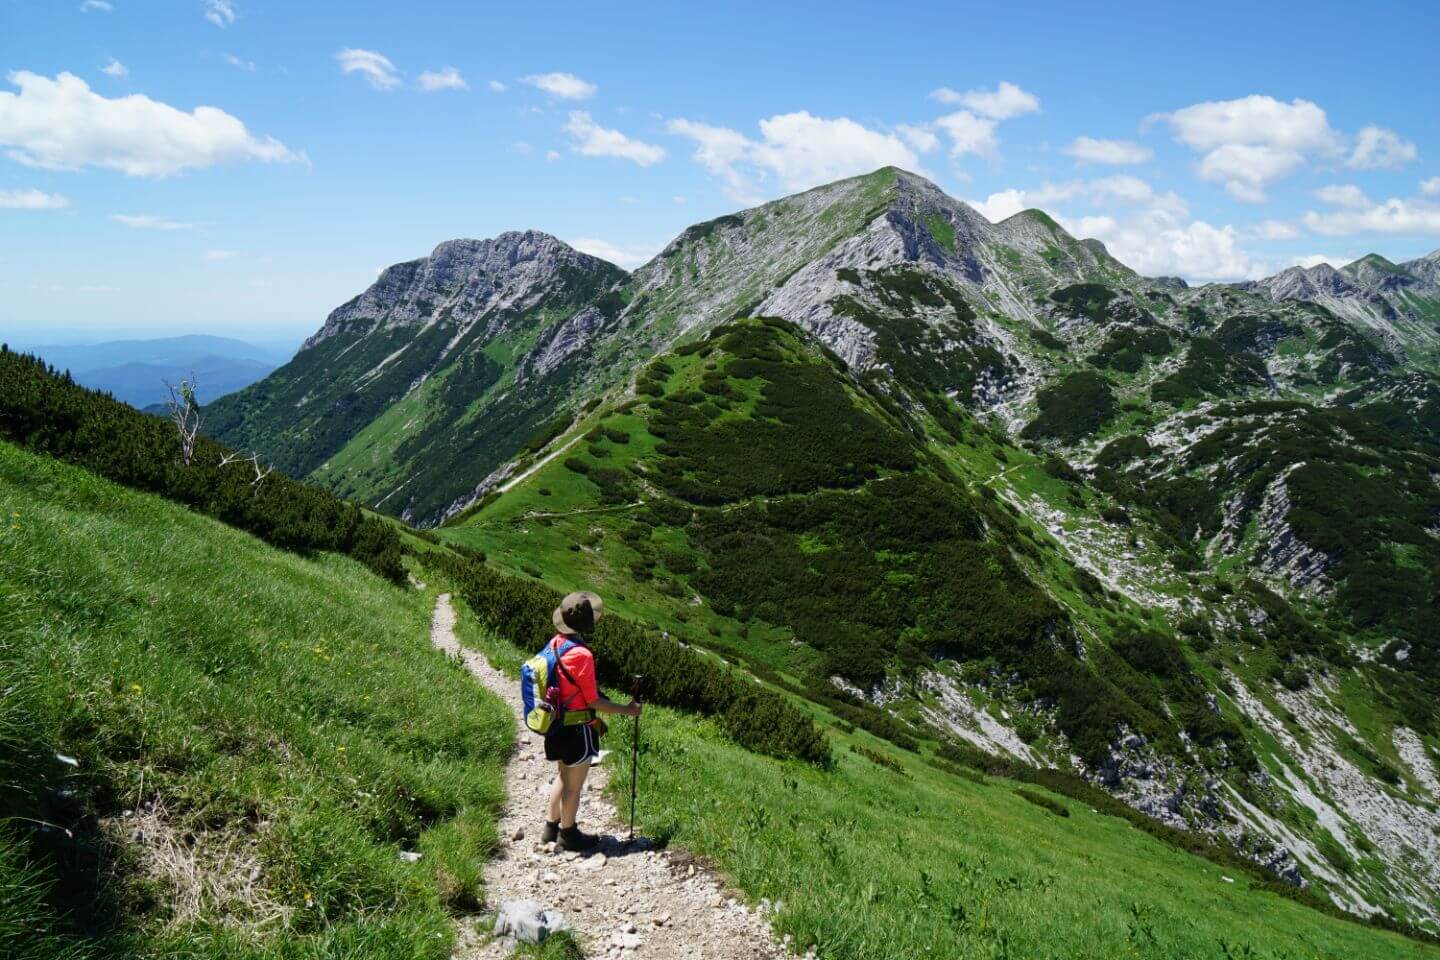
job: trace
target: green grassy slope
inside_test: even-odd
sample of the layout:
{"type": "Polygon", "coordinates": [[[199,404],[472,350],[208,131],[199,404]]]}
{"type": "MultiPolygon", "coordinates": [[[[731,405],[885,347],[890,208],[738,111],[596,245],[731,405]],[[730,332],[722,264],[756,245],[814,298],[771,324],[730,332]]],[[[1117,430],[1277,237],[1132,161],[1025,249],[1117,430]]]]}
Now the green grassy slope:
{"type": "MultiPolygon", "coordinates": [[[[647,835],[668,839],[716,862],[754,902],[770,901],[775,930],[828,960],[912,960],[917,957],[973,958],[1239,958],[1344,960],[1437,956],[1440,950],[1324,915],[1261,888],[1254,878],[1177,851],[1116,818],[1095,813],[1085,804],[1029,787],[1044,806],[1018,795],[1014,781],[941,771],[861,731],[832,731],[838,763],[829,773],[804,763],[774,761],[740,749],[711,720],[652,706],[643,717],[638,819],[647,835]]],[[[514,673],[528,652],[483,631],[462,607],[460,639],[514,673]]],[[[612,789],[622,808],[628,801],[630,720],[612,725],[612,789]]]]}
{"type": "Polygon", "coordinates": [[[10,957],[26,944],[31,956],[340,957],[448,957],[451,913],[476,907],[512,730],[505,709],[430,648],[428,597],[379,579],[354,561],[326,554],[305,560],[153,496],[124,490],[83,471],[0,444],[0,768],[0,945],[10,957]],[[39,889],[46,899],[39,909],[23,900],[39,889]],[[399,859],[401,849],[424,854],[417,864],[399,859]]]}

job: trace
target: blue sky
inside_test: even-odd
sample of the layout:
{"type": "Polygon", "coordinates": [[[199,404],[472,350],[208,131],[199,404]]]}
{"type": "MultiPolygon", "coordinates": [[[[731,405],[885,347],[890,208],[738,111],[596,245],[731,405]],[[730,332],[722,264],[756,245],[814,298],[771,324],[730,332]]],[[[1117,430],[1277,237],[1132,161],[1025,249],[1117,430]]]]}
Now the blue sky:
{"type": "Polygon", "coordinates": [[[535,227],[632,268],[690,223],[892,161],[927,175],[993,218],[1040,205],[1081,236],[1097,236],[1136,269],[1203,281],[1261,275],[1297,262],[1344,262],[1373,249],[1399,261],[1440,248],[1440,29],[1432,3],[1383,3],[1363,15],[1351,4],[1091,4],[833,3],[647,4],[295,2],[291,0],[0,0],[0,339],[28,343],[201,331],[270,341],[307,335],[387,264],[424,255],[443,239],[535,227]]]}

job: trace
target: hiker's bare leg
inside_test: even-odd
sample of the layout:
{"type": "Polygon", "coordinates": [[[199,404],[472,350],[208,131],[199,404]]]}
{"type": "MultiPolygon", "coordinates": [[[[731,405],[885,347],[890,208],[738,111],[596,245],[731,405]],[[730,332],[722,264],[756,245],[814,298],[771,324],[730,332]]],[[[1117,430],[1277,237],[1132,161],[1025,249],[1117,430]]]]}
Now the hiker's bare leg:
{"type": "Polygon", "coordinates": [[[576,822],[580,797],[589,772],[590,761],[573,767],[558,763],[559,775],[552,793],[549,819],[558,819],[562,829],[573,827],[576,822]]]}
{"type": "Polygon", "coordinates": [[[559,822],[561,817],[563,790],[563,781],[560,774],[564,769],[564,764],[557,764],[557,775],[553,782],[547,807],[546,819],[550,822],[559,822]]]}

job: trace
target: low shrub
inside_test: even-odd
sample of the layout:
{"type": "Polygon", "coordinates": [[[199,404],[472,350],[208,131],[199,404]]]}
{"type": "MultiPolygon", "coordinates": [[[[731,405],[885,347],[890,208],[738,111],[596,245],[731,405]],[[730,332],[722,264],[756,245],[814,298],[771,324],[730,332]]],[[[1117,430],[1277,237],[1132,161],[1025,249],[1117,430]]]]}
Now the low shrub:
{"type": "MultiPolygon", "coordinates": [[[[756,752],[782,758],[795,758],[827,768],[832,761],[829,741],[810,719],[772,691],[758,689],[731,670],[712,664],[697,654],[629,621],[611,614],[598,623],[593,639],[602,683],[627,689],[634,675],[645,675],[644,698],[664,705],[717,716],[724,730],[739,744],[756,752]]],[[[539,649],[549,634],[550,617],[563,595],[547,586],[506,575],[489,567],[437,551],[422,558],[433,571],[451,581],[479,620],[487,627],[525,649],[539,649]]]]}

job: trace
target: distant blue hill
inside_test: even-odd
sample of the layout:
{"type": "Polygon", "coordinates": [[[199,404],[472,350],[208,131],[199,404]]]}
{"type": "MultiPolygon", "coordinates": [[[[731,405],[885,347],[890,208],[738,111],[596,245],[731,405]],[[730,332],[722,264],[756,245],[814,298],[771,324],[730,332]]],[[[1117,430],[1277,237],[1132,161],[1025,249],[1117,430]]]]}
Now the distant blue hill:
{"type": "Polygon", "coordinates": [[[27,349],[60,370],[69,370],[75,380],[85,386],[109,392],[119,400],[141,409],[163,402],[166,396],[165,382],[175,383],[194,375],[202,402],[207,403],[256,382],[290,358],[287,352],[271,347],[264,347],[231,338],[202,335],[189,335],[145,340],[121,340],[94,344],[40,346],[27,349]]]}

